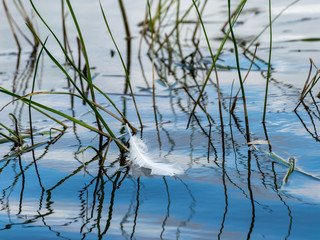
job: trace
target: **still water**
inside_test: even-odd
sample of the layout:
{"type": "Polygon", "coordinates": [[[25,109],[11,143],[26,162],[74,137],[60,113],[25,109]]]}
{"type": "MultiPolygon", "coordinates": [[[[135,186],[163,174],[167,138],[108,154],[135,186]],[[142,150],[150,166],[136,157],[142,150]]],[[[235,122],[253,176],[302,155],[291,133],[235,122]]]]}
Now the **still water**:
{"type": "MultiPolygon", "coordinates": [[[[184,173],[174,177],[151,175],[149,169],[129,168],[119,169],[119,152],[116,144],[111,142],[104,167],[100,167],[94,149],[78,152],[89,145],[98,148],[99,138],[97,134],[56,115],[68,128],[57,141],[46,143],[51,138],[47,135],[35,135],[34,143],[45,143],[19,156],[7,157],[13,145],[10,141],[0,144],[0,239],[257,239],[319,239],[320,189],[319,138],[319,83],[295,112],[303,86],[308,76],[311,58],[316,65],[320,63],[318,33],[320,6],[315,0],[295,1],[272,1],[273,34],[271,63],[272,67],[265,126],[262,120],[269,51],[268,1],[252,1],[246,4],[234,28],[239,47],[239,59],[242,78],[246,75],[250,66],[255,43],[259,43],[255,61],[245,83],[251,140],[269,140],[270,145],[259,145],[255,151],[246,144],[243,102],[239,97],[233,116],[228,113],[239,86],[233,42],[228,38],[217,62],[221,93],[224,128],[220,125],[217,85],[213,72],[201,102],[214,121],[211,125],[205,113],[198,107],[187,130],[188,119],[194,103],[188,94],[196,99],[204,82],[212,61],[201,27],[195,32],[197,17],[194,7],[183,19],[193,1],[174,1],[163,10],[163,26],[158,36],[163,39],[174,28],[177,18],[182,19],[180,27],[160,49],[155,58],[155,98],[152,97],[152,56],[148,52],[151,36],[141,37],[147,1],[122,1],[125,12],[121,12],[119,1],[102,1],[109,24],[127,66],[144,128],[142,133],[138,133],[148,145],[150,154],[155,159],[165,159],[185,169],[184,173]],[[264,150],[273,152],[285,159],[296,157],[296,167],[316,177],[309,177],[295,170],[284,183],[288,168],[269,157],[264,150]],[[130,39],[124,27],[124,13],[129,23],[130,39]],[[241,54],[251,43],[250,54],[241,54]]],[[[132,124],[139,129],[139,121],[129,92],[121,62],[104,23],[98,1],[72,1],[84,37],[95,82],[109,96],[132,124]]],[[[3,5],[0,9],[0,86],[22,96],[31,92],[35,58],[40,50],[27,42],[21,33],[32,39],[21,15],[11,1],[4,1],[21,32],[16,30],[22,49],[18,51],[3,5]]],[[[228,1],[211,0],[200,3],[204,24],[214,53],[218,50],[224,34],[222,30],[228,18],[228,1]]],[[[68,95],[45,94],[33,96],[34,100],[94,125],[96,119],[81,101],[68,95]]],[[[35,91],[70,91],[65,76],[45,54],[40,62],[35,91]]],[[[61,1],[33,1],[39,11],[58,37],[62,39],[61,1]]],[[[24,135],[30,128],[28,107],[17,100],[1,111],[0,122],[14,130],[14,124],[8,114],[13,113],[18,120],[20,130],[24,135]]],[[[62,64],[66,60],[54,38],[32,11],[29,1],[25,1],[24,8],[36,25],[43,41],[49,35],[47,47],[62,64]]],[[[62,129],[60,125],[36,111],[32,111],[33,128],[39,133],[53,129],[62,129]]],[[[77,58],[76,31],[66,4],[65,5],[66,27],[73,55],[77,58]]],[[[129,137],[123,125],[105,113],[105,119],[116,135],[126,144],[129,137]]],[[[103,96],[97,94],[97,103],[113,112],[112,107],[103,96]]],[[[1,108],[13,98],[1,93],[1,108]]],[[[233,12],[241,1],[232,1],[233,12]]],[[[154,1],[151,11],[154,15],[158,1],[154,1]]],[[[25,138],[26,144],[32,145],[30,138],[25,138]]],[[[52,138],[59,134],[58,130],[53,131],[52,138]]],[[[316,71],[313,66],[311,78],[316,71]]],[[[3,127],[0,132],[8,133],[3,127]]],[[[154,49],[160,45],[155,42],[154,49]]]]}

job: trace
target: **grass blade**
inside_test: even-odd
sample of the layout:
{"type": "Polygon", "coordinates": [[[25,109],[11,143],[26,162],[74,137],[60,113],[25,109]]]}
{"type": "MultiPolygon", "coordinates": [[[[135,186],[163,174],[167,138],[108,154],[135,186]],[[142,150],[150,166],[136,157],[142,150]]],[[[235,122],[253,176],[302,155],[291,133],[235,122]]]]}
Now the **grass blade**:
{"type": "MultiPolygon", "coordinates": [[[[199,103],[204,91],[207,84],[209,80],[211,73],[214,68],[215,64],[218,59],[223,48],[225,43],[227,40],[231,31],[231,30],[230,26],[222,41],[218,49],[213,62],[207,74],[207,76],[200,91],[199,95],[193,108],[190,115],[188,123],[189,121],[190,123],[191,118],[195,111],[198,104],[199,103]]],[[[242,0],[242,1],[239,6],[240,6],[237,13],[234,17],[232,23],[230,23],[231,28],[236,22],[246,2],[246,0],[242,0]]]]}
{"type": "Polygon", "coordinates": [[[108,30],[110,36],[118,53],[124,70],[126,75],[127,82],[129,86],[131,92],[132,98],[136,111],[140,124],[141,128],[143,127],[142,122],[138,109],[135,99],[131,83],[128,71],[127,70],[126,66],[123,59],[120,51],[113,36],[112,32],[109,25],[104,11],[102,6],[101,1],[99,1],[101,10],[105,24],[108,30]]]}
{"type": "Polygon", "coordinates": [[[7,90],[2,87],[0,87],[0,92],[1,92],[19,99],[25,103],[27,104],[31,104],[32,106],[36,106],[45,110],[53,113],[60,116],[65,118],[90,130],[109,138],[112,138],[117,144],[120,149],[128,151],[130,150],[120,142],[117,138],[112,136],[93,127],[68,115],[49,107],[39,103],[32,100],[26,99],[26,98],[13,93],[7,90]]]}
{"type": "Polygon", "coordinates": [[[269,26],[270,34],[269,32],[270,38],[269,52],[268,67],[266,83],[265,93],[264,106],[262,122],[264,123],[265,122],[266,114],[267,102],[268,92],[268,88],[271,75],[271,62],[272,44],[272,27],[271,10],[271,0],[269,0],[269,26]]]}
{"type": "MultiPolygon", "coordinates": [[[[231,21],[231,5],[230,0],[228,0],[228,9],[229,23],[229,27],[232,39],[234,46],[235,56],[236,60],[237,68],[238,75],[241,88],[241,91],[242,95],[245,121],[246,129],[246,139],[248,143],[250,140],[249,122],[248,117],[247,109],[246,105],[246,101],[245,92],[244,88],[241,74],[239,61],[239,57],[237,45],[233,30],[233,27],[231,21]]],[[[247,2],[245,1],[247,0],[243,1],[244,4],[247,2]]]]}

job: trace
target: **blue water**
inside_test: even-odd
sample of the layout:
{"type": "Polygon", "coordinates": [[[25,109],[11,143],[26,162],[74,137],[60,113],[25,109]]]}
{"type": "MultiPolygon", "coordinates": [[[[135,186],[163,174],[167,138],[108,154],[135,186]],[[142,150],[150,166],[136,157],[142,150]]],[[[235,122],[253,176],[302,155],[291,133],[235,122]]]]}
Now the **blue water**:
{"type": "MultiPolygon", "coordinates": [[[[88,146],[99,148],[99,138],[97,134],[69,121],[63,121],[69,127],[55,143],[48,135],[36,135],[34,141],[43,145],[18,157],[5,158],[13,146],[10,142],[0,144],[0,239],[228,239],[319,239],[320,189],[319,180],[295,171],[290,175],[287,183],[283,182],[288,168],[268,156],[262,149],[276,153],[285,160],[295,156],[297,168],[320,178],[319,151],[319,83],[305,99],[306,108],[301,106],[294,112],[309,71],[309,56],[317,65],[319,47],[317,42],[303,42],[295,40],[314,37],[308,29],[318,26],[318,10],[316,1],[309,0],[292,5],[273,25],[274,37],[272,57],[272,73],[270,82],[265,127],[262,123],[269,41],[268,30],[260,36],[256,62],[245,83],[251,140],[269,140],[271,146],[263,145],[254,150],[246,144],[243,103],[240,92],[233,117],[229,113],[230,103],[238,90],[239,82],[232,42],[228,40],[217,63],[227,68],[218,68],[222,100],[223,134],[219,116],[218,95],[214,72],[207,85],[201,103],[214,120],[211,125],[205,113],[198,106],[187,130],[187,123],[194,103],[182,87],[186,86],[190,95],[196,99],[206,78],[211,59],[203,35],[195,35],[201,40],[197,53],[191,40],[190,29],[191,23],[180,29],[181,42],[179,47],[175,44],[174,37],[170,38],[174,51],[170,52],[163,48],[155,60],[155,99],[152,95],[152,62],[147,54],[148,42],[143,40],[141,66],[138,60],[140,29],[138,22],[143,20],[145,2],[125,2],[132,33],[132,53],[128,54],[119,6],[111,2],[103,3],[114,34],[125,59],[131,57],[130,75],[136,100],[144,127],[142,132],[136,133],[147,143],[151,159],[163,159],[185,169],[184,173],[176,176],[150,175],[150,170],[132,166],[120,168],[119,160],[121,156],[115,142],[110,144],[104,165],[99,168],[99,159],[92,148],[79,152],[88,146]],[[181,53],[187,58],[181,62],[181,53]]],[[[74,4],[77,16],[87,16],[80,19],[88,49],[95,83],[105,91],[131,123],[139,129],[139,123],[131,96],[125,92],[125,76],[118,55],[112,56],[110,50],[115,50],[102,21],[99,5],[83,0],[74,4]]],[[[30,92],[33,73],[30,55],[32,49],[24,41],[20,59],[13,39],[1,37],[0,60],[3,67],[0,71],[0,86],[24,95],[30,92]]],[[[247,44],[268,24],[268,11],[264,1],[249,2],[234,31],[238,40],[247,44]]],[[[95,127],[95,120],[89,108],[78,99],[72,99],[67,95],[46,95],[33,96],[34,100],[63,112],[95,127]]],[[[223,35],[220,30],[226,18],[227,3],[212,0],[205,9],[204,18],[213,50],[217,50],[223,35]]],[[[65,91],[69,90],[64,76],[46,55],[40,68],[43,73],[36,82],[36,91],[65,91]]],[[[0,121],[14,130],[14,125],[8,114],[13,113],[19,121],[19,128],[22,132],[29,130],[28,107],[20,102],[12,103],[1,112],[0,121]]],[[[36,132],[52,130],[52,137],[57,136],[62,128],[59,124],[37,112],[32,110],[32,123],[36,132]]],[[[50,6],[34,1],[51,25],[60,33],[61,25],[56,17],[62,10],[54,4],[50,6]]],[[[129,137],[123,125],[106,113],[102,114],[110,128],[127,145],[129,137]]],[[[250,60],[240,53],[241,76],[245,76],[250,65],[250,60]]],[[[59,60],[65,61],[51,35],[48,44],[59,60]]],[[[69,36],[72,48],[76,50],[75,33],[68,15],[69,36]]],[[[287,1],[274,3],[273,12],[274,16],[291,3],[287,1]]],[[[176,14],[175,10],[168,15],[164,30],[171,30],[176,14]]],[[[97,102],[112,112],[116,112],[104,97],[97,94],[97,102]]],[[[20,26],[25,25],[12,4],[7,3],[20,26]]],[[[9,26],[1,23],[0,30],[1,35],[11,33],[9,26]]],[[[2,106],[11,101],[11,97],[1,94],[0,102],[2,106]]],[[[190,1],[181,5],[181,14],[185,12],[190,1]]],[[[0,9],[0,18],[6,23],[4,10],[0,9]]],[[[26,137],[25,144],[31,145],[31,139],[26,137]]],[[[40,22],[40,31],[46,32],[40,22]]],[[[71,76],[73,71],[66,67],[71,76]]]]}
{"type": "MultiPolygon", "coordinates": [[[[233,123],[234,152],[232,148],[230,130],[226,127],[226,142],[227,150],[224,156],[221,151],[221,135],[216,136],[216,129],[220,126],[213,126],[212,138],[217,154],[211,147],[208,159],[208,138],[193,123],[190,130],[186,130],[180,120],[185,113],[176,113],[177,122],[165,123],[161,125],[161,156],[188,168],[184,175],[173,177],[143,175],[139,177],[131,169],[127,177],[124,169],[116,173],[117,166],[106,169],[106,174],[99,178],[97,160],[87,164],[85,173],[81,161],[89,161],[95,154],[89,150],[84,155],[78,154],[78,162],[72,157],[79,147],[72,132],[65,134],[56,144],[49,146],[48,152],[37,162],[40,181],[37,176],[31,153],[25,153],[21,158],[25,176],[24,185],[17,158],[1,162],[1,170],[2,193],[1,202],[3,209],[1,217],[3,236],[9,239],[18,238],[22,236],[51,239],[60,238],[75,239],[82,238],[89,239],[104,238],[121,239],[125,238],[148,239],[211,239],[220,238],[234,239],[253,238],[282,239],[292,236],[301,240],[306,232],[310,232],[310,239],[315,238],[320,233],[313,226],[320,211],[318,193],[307,194],[308,190],[317,189],[319,181],[294,172],[285,186],[281,186],[287,168],[275,162],[260,151],[250,151],[233,123]]],[[[308,134],[297,137],[297,132],[304,130],[293,111],[279,114],[274,106],[267,123],[268,133],[274,151],[285,158],[289,156],[296,156],[298,160],[297,165],[308,172],[317,171],[317,162],[313,156],[319,151],[308,134]],[[299,126],[296,131],[282,130],[286,122],[299,126]],[[309,147],[309,152],[305,152],[304,144],[309,147]],[[302,148],[293,148],[294,145],[302,148]]],[[[145,127],[144,137],[153,155],[159,151],[158,142],[151,140],[157,137],[154,127],[145,127]]],[[[251,131],[256,132],[255,138],[263,138],[259,121],[254,119],[259,114],[249,100],[251,131]]],[[[83,145],[89,144],[95,134],[80,134],[83,145]]],[[[117,158],[117,152],[111,149],[106,166],[117,158]]],[[[173,114],[163,108],[162,119],[173,119],[173,114]]],[[[46,150],[41,146],[34,151],[38,157],[46,150]]],[[[179,98],[181,91],[177,91],[175,98],[179,98]]],[[[259,98],[252,93],[250,98],[259,98]]],[[[166,105],[165,100],[161,100],[162,104],[166,105]]],[[[142,111],[142,116],[148,112],[142,111]]],[[[212,87],[208,86],[209,93],[212,87]]]]}

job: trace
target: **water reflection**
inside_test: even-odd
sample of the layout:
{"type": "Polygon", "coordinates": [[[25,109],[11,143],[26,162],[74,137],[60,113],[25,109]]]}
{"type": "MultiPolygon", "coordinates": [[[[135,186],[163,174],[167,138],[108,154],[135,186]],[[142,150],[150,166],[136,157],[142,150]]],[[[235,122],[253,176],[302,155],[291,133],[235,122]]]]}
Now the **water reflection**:
{"type": "MultiPolygon", "coordinates": [[[[141,44],[145,44],[147,49],[156,49],[154,59],[150,51],[147,56],[136,59],[132,55],[134,41],[129,28],[130,13],[125,11],[124,2],[118,1],[125,27],[126,67],[129,74],[136,71],[132,66],[140,69],[143,82],[137,88],[136,100],[144,120],[144,126],[140,136],[147,140],[154,155],[185,166],[187,170],[184,175],[173,177],[151,176],[148,171],[133,169],[128,164],[126,156],[115,151],[110,140],[102,139],[98,145],[97,136],[70,123],[68,131],[55,133],[53,137],[31,135],[29,151],[19,152],[1,159],[0,178],[3,184],[1,188],[1,228],[3,236],[14,236],[10,229],[18,232],[33,229],[25,236],[41,239],[43,232],[53,238],[74,239],[101,239],[105,238],[144,239],[231,239],[288,238],[304,233],[296,223],[306,214],[319,213],[319,207],[308,202],[319,203],[319,196],[315,192],[317,185],[314,179],[305,180],[295,172],[290,176],[287,184],[282,184],[288,168],[271,159],[263,152],[249,149],[244,143],[246,130],[240,107],[235,107],[233,114],[229,112],[233,99],[230,89],[235,83],[225,83],[221,87],[211,78],[199,103],[198,111],[194,113],[189,128],[185,130],[188,117],[205,81],[211,63],[206,60],[207,50],[200,45],[200,26],[197,18],[191,35],[184,41],[182,37],[192,8],[190,4],[181,12],[182,3],[173,1],[159,4],[166,4],[168,11],[159,16],[160,21],[167,22],[167,33],[155,28],[155,45],[151,47],[150,29],[146,19],[142,29],[141,44]],[[222,116],[229,121],[229,127],[219,123],[218,93],[221,89],[222,116]],[[83,147],[89,145],[99,148],[98,154],[90,150],[78,154],[83,147]],[[157,80],[152,83],[150,65],[153,61],[157,80]],[[172,24],[168,19],[174,12],[178,24],[172,24]]],[[[271,95],[270,122],[259,124],[261,112],[256,106],[264,91],[248,84],[250,123],[253,138],[262,138],[276,144],[268,145],[268,152],[292,149],[286,141],[276,142],[282,126],[276,122],[284,117],[295,123],[303,123],[301,129],[318,142],[317,123],[319,112],[316,99],[311,95],[306,104],[296,112],[298,119],[288,111],[277,113],[277,100],[288,101],[286,94],[298,91],[295,87],[279,80],[274,72],[272,84],[274,95],[271,95]]],[[[29,84],[35,64],[36,48],[34,48],[26,66],[26,70],[19,71],[21,54],[17,54],[15,75],[13,82],[14,92],[24,95],[29,91],[29,84]]],[[[128,82],[126,76],[121,85],[122,92],[111,95],[122,107],[122,114],[129,119],[135,116],[131,101],[128,82]]],[[[225,65],[218,68],[221,79],[233,79],[233,64],[228,59],[229,53],[219,60],[225,65]]],[[[72,95],[63,109],[71,112],[73,117],[78,117],[80,104],[72,95]]],[[[254,78],[264,80],[263,67],[267,63],[257,55],[256,70],[262,71],[252,73],[254,78]]],[[[305,142],[291,132],[282,131],[280,136],[291,140],[295,146],[305,142]]],[[[123,144],[128,144],[124,125],[115,125],[123,144]]],[[[198,8],[204,12],[211,2],[205,1],[198,8]]],[[[26,114],[22,104],[17,111],[20,116],[26,114]]],[[[79,69],[81,65],[80,45],[78,45],[79,69]]],[[[89,116],[80,115],[81,119],[93,121],[89,116]]],[[[64,40],[68,39],[64,30],[64,40]]],[[[247,72],[248,67],[241,70],[247,72]]]]}
{"type": "MultiPolygon", "coordinates": [[[[4,229],[9,229],[19,225],[39,224],[39,220],[51,231],[58,236],[73,239],[72,235],[67,229],[74,229],[77,225],[83,239],[95,236],[100,239],[104,236],[113,236],[115,229],[121,229],[123,238],[139,238],[139,236],[155,236],[156,232],[161,240],[170,237],[183,238],[187,228],[191,237],[193,226],[198,220],[192,217],[208,209],[208,213],[203,212],[202,216],[215,223],[215,217],[209,217],[213,212],[209,210],[207,204],[203,205],[203,191],[198,189],[194,183],[187,183],[182,179],[153,178],[140,177],[131,179],[127,177],[128,169],[109,174],[110,169],[100,168],[94,171],[89,170],[89,165],[96,165],[97,156],[85,163],[87,173],[84,177],[81,172],[85,166],[81,165],[70,174],[65,176],[56,182],[51,182],[52,186],[42,190],[35,176],[31,178],[31,165],[23,166],[22,170],[17,159],[15,162],[16,176],[14,181],[8,189],[4,189],[4,195],[1,199],[3,209],[10,212],[13,217],[15,213],[19,220],[6,225],[4,229]],[[39,197],[32,196],[35,201],[30,202],[29,193],[25,197],[26,191],[25,184],[30,186],[31,182],[36,191],[40,193],[39,197]],[[144,232],[144,224],[148,219],[153,220],[148,232],[144,232]],[[16,207],[10,207],[14,202],[14,194],[5,192],[20,193],[16,207]],[[189,213],[181,211],[182,206],[189,206],[189,213]],[[183,205],[178,208],[177,203],[182,201],[183,205]],[[153,211],[158,217],[150,216],[153,211]],[[21,188],[13,188],[19,183],[21,188]],[[185,193],[180,192],[185,187],[185,193]],[[30,210],[29,204],[34,205],[30,210]],[[154,222],[159,216],[158,223],[154,222]],[[66,191],[64,186],[71,190],[66,191]],[[28,178],[23,177],[28,173],[28,178]],[[28,219],[22,219],[25,215],[28,219]],[[38,204],[38,210],[35,209],[38,204]]],[[[230,220],[237,201],[231,196],[239,190],[251,204],[251,220],[246,234],[249,239],[254,230],[256,219],[256,212],[260,212],[261,207],[268,209],[270,207],[266,200],[253,194],[259,190],[256,174],[260,173],[252,166],[251,151],[248,151],[246,170],[242,168],[239,171],[240,175],[235,175],[228,162],[233,159],[227,157],[220,168],[214,167],[201,173],[187,174],[191,177],[199,178],[206,177],[200,181],[205,184],[206,194],[209,199],[216,197],[221,193],[225,193],[219,197],[224,204],[219,213],[220,224],[216,225],[218,239],[228,235],[230,227],[230,220]],[[221,176],[223,190],[215,183],[221,176]],[[217,175],[213,179],[207,178],[208,171],[214,173],[210,176],[217,175]],[[209,186],[204,183],[208,180],[209,186]],[[247,171],[247,177],[243,172],[247,171]],[[229,208],[233,209],[229,214],[229,208]]],[[[290,208],[286,201],[286,197],[281,194],[283,190],[279,191],[277,183],[282,181],[276,174],[277,164],[273,164],[274,176],[265,175],[267,184],[265,188],[272,193],[271,188],[275,187],[275,192],[288,210],[288,215],[290,220],[289,235],[293,219],[290,208]],[[274,186],[270,181],[274,178],[274,186]]],[[[48,186],[48,181],[44,176],[45,168],[41,165],[39,169],[42,186],[48,186]]],[[[8,171],[8,163],[6,166],[4,170],[8,171]]],[[[198,234],[195,228],[194,234],[198,234]]]]}

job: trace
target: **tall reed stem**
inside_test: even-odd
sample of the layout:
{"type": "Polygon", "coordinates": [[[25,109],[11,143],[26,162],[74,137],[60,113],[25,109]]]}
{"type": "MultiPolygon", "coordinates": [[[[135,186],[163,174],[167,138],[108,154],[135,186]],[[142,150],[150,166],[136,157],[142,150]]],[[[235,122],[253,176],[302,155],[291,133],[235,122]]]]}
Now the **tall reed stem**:
{"type": "MultiPolygon", "coordinates": [[[[155,121],[158,139],[159,147],[160,150],[161,148],[161,140],[159,132],[159,128],[157,116],[155,94],[155,72],[154,53],[154,36],[155,38],[154,29],[154,22],[152,18],[151,11],[151,6],[149,0],[147,0],[147,4],[149,17],[150,24],[151,38],[151,45],[152,63],[152,80],[153,106],[155,121]]],[[[160,9],[159,10],[160,12],[160,9]]]]}
{"type": "MultiPolygon", "coordinates": [[[[247,109],[246,102],[245,92],[242,79],[240,68],[239,59],[239,55],[236,41],[233,30],[231,22],[231,5],[230,0],[228,0],[228,10],[229,26],[232,39],[234,46],[236,60],[237,68],[238,75],[240,84],[243,102],[244,113],[246,129],[246,138],[248,142],[250,141],[250,137],[249,124],[247,109]]],[[[244,5],[246,2],[247,1],[244,1],[244,5]]]]}
{"type": "MultiPolygon", "coordinates": [[[[92,83],[92,79],[90,67],[89,60],[81,30],[74,12],[71,4],[69,0],[66,0],[68,7],[74,23],[80,40],[84,58],[85,59],[86,67],[86,73],[90,91],[92,100],[94,102],[96,102],[94,88],[92,83]]],[[[95,115],[97,124],[99,130],[102,131],[102,129],[101,120],[97,114],[95,115]]],[[[102,146],[103,136],[101,135],[99,135],[99,146],[100,150],[102,146]]],[[[93,106],[95,109],[97,111],[95,106],[93,106]]],[[[66,51],[68,50],[66,49],[65,49],[66,51]]]]}
{"type": "MultiPolygon", "coordinates": [[[[100,7],[103,17],[105,24],[108,30],[109,34],[118,53],[124,70],[125,72],[127,83],[130,89],[132,98],[136,111],[137,117],[138,117],[141,128],[142,130],[143,126],[142,121],[140,116],[134,95],[132,87],[128,70],[124,62],[123,58],[119,49],[114,38],[111,30],[109,25],[103,8],[101,2],[100,3],[100,7]]],[[[130,34],[130,32],[127,32],[127,34],[130,34]]]]}
{"type": "MultiPolygon", "coordinates": [[[[207,76],[200,91],[199,95],[193,108],[190,115],[187,126],[188,125],[189,126],[190,121],[202,96],[206,86],[210,78],[210,76],[214,68],[215,64],[218,59],[223,48],[225,43],[227,40],[231,31],[231,28],[229,28],[224,37],[218,49],[212,64],[207,74],[207,76]]],[[[232,26],[234,25],[242,11],[245,4],[247,0],[242,0],[242,1],[239,5],[238,11],[236,13],[231,24],[231,20],[229,15],[229,25],[232,26]]]]}
{"type": "MultiPolygon", "coordinates": [[[[220,85],[217,71],[215,62],[215,58],[213,54],[207,34],[204,24],[202,20],[201,14],[195,2],[195,0],[192,0],[195,8],[197,12],[199,19],[200,22],[203,29],[203,30],[207,44],[207,46],[208,46],[212,61],[213,61],[213,65],[215,72],[216,79],[217,85],[218,96],[219,108],[220,121],[221,127],[222,136],[224,139],[224,125],[222,111],[222,105],[221,98],[220,85]]],[[[223,145],[224,147],[224,144],[223,145]]]]}
{"type": "Polygon", "coordinates": [[[266,84],[265,95],[264,106],[263,117],[262,122],[265,123],[266,113],[267,104],[268,90],[271,73],[271,61],[272,43],[272,27],[271,10],[271,0],[269,0],[269,24],[270,34],[269,32],[270,37],[269,54],[268,64],[268,68],[266,84]]]}

